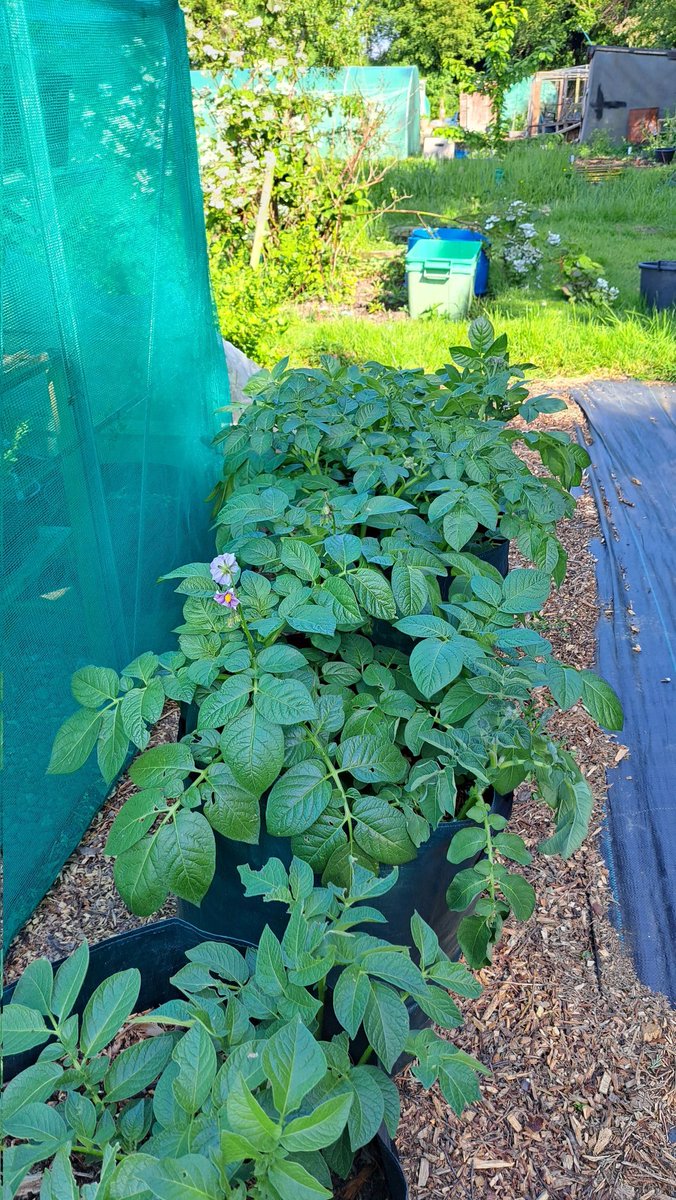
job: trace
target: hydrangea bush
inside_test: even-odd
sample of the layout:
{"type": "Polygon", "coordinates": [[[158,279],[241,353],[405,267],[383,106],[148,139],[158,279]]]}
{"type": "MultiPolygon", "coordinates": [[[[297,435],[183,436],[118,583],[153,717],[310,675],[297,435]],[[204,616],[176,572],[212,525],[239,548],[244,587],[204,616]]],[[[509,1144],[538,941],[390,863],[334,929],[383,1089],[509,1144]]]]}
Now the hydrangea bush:
{"type": "Polygon", "coordinates": [[[547,206],[532,210],[523,200],[511,200],[499,213],[490,214],[483,226],[495,244],[504,266],[508,281],[525,287],[540,283],[544,267],[557,261],[563,281],[560,291],[570,302],[581,302],[601,307],[611,307],[619,297],[619,290],[610,284],[603,274],[603,267],[585,255],[562,246],[562,236],[551,228],[545,234],[538,226],[540,218],[550,216],[552,210],[547,206]]]}
{"type": "Polygon", "coordinates": [[[563,295],[572,303],[581,302],[600,307],[611,307],[619,297],[619,290],[610,284],[602,273],[603,266],[586,255],[577,255],[573,252],[565,255],[562,260],[561,267],[564,282],[561,288],[563,295]]]}
{"type": "MultiPolygon", "coordinates": [[[[527,204],[519,200],[512,200],[501,213],[489,216],[485,222],[485,230],[497,244],[501,258],[504,263],[508,280],[526,286],[539,282],[545,254],[542,244],[543,239],[534,222],[534,218],[540,215],[529,208],[527,204]]],[[[553,240],[558,236],[550,231],[545,241],[545,246],[559,244],[553,240]]]]}

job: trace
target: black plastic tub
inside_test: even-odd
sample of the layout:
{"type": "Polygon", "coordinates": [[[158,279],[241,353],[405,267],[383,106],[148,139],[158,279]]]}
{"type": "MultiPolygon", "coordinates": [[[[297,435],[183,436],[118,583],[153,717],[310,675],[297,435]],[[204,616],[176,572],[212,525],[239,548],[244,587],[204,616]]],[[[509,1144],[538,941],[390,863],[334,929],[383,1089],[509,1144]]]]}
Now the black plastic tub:
{"type": "Polygon", "coordinates": [[[652,262],[643,262],[639,264],[640,272],[640,291],[649,306],[659,311],[672,307],[676,305],[676,260],[659,260],[652,262]]]}
{"type": "MultiPolygon", "coordinates": [[[[93,991],[108,975],[130,968],[137,968],[141,976],[141,987],[137,1007],[139,1013],[179,997],[180,993],[170,984],[170,979],[186,962],[185,953],[205,940],[203,931],[177,917],[125,932],[91,946],[88,970],[74,1012],[81,1014],[93,991]]],[[[408,1188],[394,1144],[383,1126],[372,1144],[381,1164],[385,1185],[383,1200],[408,1200],[408,1188]]],[[[21,1054],[5,1057],[3,1061],[4,1084],[37,1061],[43,1045],[21,1054]]],[[[211,933],[210,939],[226,941],[243,951],[251,944],[236,937],[222,937],[211,933]]],[[[11,1001],[15,986],[11,985],[4,990],[2,997],[3,1007],[11,1001]]],[[[54,971],[62,964],[62,959],[53,963],[54,971]]]]}
{"type": "Polygon", "coordinates": [[[374,1144],[378,1153],[383,1171],[388,1196],[390,1200],[408,1200],[409,1194],[407,1183],[395,1145],[389,1137],[383,1127],[379,1132],[374,1144]]]}
{"type": "Polygon", "coordinates": [[[659,147],[654,150],[654,158],[657,163],[664,165],[671,164],[676,154],[676,147],[659,147]]]}
{"type": "MultiPolygon", "coordinates": [[[[465,547],[466,552],[496,568],[504,579],[509,572],[509,555],[510,541],[504,538],[486,539],[465,547]]],[[[414,648],[415,639],[401,632],[388,622],[380,619],[375,619],[373,623],[373,640],[376,644],[399,650],[408,656],[414,648]]],[[[448,600],[452,577],[450,573],[438,578],[439,588],[442,600],[448,600]]]]}
{"type": "MultiPolygon", "coordinates": [[[[380,910],[386,918],[386,923],[364,927],[394,944],[412,947],[410,921],[415,911],[436,931],[443,951],[451,957],[458,957],[457,928],[465,913],[449,911],[446,902],[446,892],[453,878],[477,859],[451,865],[447,858],[448,847],[455,833],[470,822],[454,820],[442,823],[419,849],[415,859],[400,866],[398,880],[392,891],[368,903],[380,910]]],[[[292,861],[290,840],[273,837],[263,830],[258,845],[245,845],[216,834],[216,871],[214,880],[199,907],[179,900],[178,910],[181,917],[211,936],[215,934],[226,937],[239,935],[256,944],[266,923],[279,937],[283,933],[287,918],[285,907],[277,903],[266,903],[259,897],[245,898],[237,867],[245,863],[258,870],[272,857],[277,857],[287,865],[292,861]]],[[[500,796],[494,792],[493,811],[509,819],[512,809],[512,796],[500,796]]]]}
{"type": "MultiPolygon", "coordinates": [[[[171,918],[124,932],[90,946],[88,970],[79,997],[72,1011],[81,1015],[90,996],[102,981],[113,973],[130,968],[138,969],[141,976],[141,986],[137,1006],[139,1012],[156,1007],[167,1000],[179,998],[181,994],[168,981],[186,962],[185,953],[205,940],[204,931],[181,919],[171,918]]],[[[20,1055],[5,1057],[4,1062],[5,1082],[34,1062],[40,1054],[41,1046],[20,1055]]],[[[242,950],[246,950],[252,943],[230,935],[224,937],[217,934],[209,936],[213,939],[226,941],[242,950]]],[[[4,990],[2,998],[3,1006],[11,1000],[15,985],[10,985],[4,990]]],[[[64,960],[60,959],[52,964],[55,971],[64,960]]]]}
{"type": "Polygon", "coordinates": [[[504,579],[509,572],[509,559],[510,541],[503,537],[494,537],[486,536],[480,541],[472,543],[465,548],[467,553],[471,553],[481,560],[495,567],[504,579]]]}

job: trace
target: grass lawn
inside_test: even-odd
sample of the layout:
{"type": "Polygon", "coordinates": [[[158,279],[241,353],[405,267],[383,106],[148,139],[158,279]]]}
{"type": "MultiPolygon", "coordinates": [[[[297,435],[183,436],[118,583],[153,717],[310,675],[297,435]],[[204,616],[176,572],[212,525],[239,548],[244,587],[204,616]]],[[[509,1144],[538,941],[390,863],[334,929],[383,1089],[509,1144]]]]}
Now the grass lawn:
{"type": "MultiPolygon", "coordinates": [[[[539,228],[560,233],[563,247],[587,254],[602,265],[607,280],[621,292],[612,314],[569,304],[557,290],[560,280],[558,264],[552,261],[539,284],[519,288],[508,285],[497,257],[491,262],[490,295],[474,306],[490,316],[499,332],[507,331],[514,359],[531,359],[545,376],[572,378],[590,374],[676,380],[676,314],[647,314],[639,295],[639,261],[676,258],[676,185],[670,184],[673,168],[628,168],[620,175],[594,184],[569,167],[570,147],[529,144],[510,146],[502,159],[471,159],[442,162],[410,160],[391,169],[378,201],[386,205],[394,188],[399,211],[374,219],[359,235],[365,274],[373,271],[374,258],[367,252],[403,244],[392,231],[418,222],[409,210],[439,215],[451,223],[481,224],[499,206],[518,198],[533,206],[550,205],[552,214],[535,219],[539,228]],[[504,167],[504,180],[496,182],[496,165],[504,167]]],[[[289,353],[293,364],[316,362],[321,353],[331,352],[355,360],[375,359],[391,364],[436,369],[445,359],[447,347],[464,339],[464,326],[436,316],[412,321],[394,312],[346,313],[342,310],[307,314],[291,309],[289,326],[273,350],[273,358],[289,353]]]]}

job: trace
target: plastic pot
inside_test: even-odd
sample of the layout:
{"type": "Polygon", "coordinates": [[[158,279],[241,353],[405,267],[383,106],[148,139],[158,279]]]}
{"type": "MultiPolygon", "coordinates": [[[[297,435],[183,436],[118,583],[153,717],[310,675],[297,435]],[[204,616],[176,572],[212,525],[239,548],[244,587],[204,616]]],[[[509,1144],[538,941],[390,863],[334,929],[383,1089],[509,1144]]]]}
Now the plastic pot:
{"type": "Polygon", "coordinates": [[[659,147],[654,150],[654,157],[656,162],[665,165],[671,164],[676,154],[676,147],[659,147]]]}
{"type": "Polygon", "coordinates": [[[385,1179],[387,1194],[391,1200],[408,1200],[409,1194],[407,1183],[395,1145],[391,1140],[383,1127],[378,1133],[375,1143],[379,1156],[385,1179]]]}
{"type": "MultiPolygon", "coordinates": [[[[447,853],[453,835],[469,822],[456,820],[442,823],[419,849],[415,859],[400,866],[398,880],[392,891],[368,903],[381,910],[387,923],[365,926],[367,930],[394,944],[412,947],[410,920],[416,911],[436,932],[443,950],[451,957],[458,956],[457,928],[465,913],[450,911],[446,904],[446,892],[453,878],[476,859],[455,865],[448,862],[447,853]]],[[[262,829],[259,844],[253,846],[231,841],[216,833],[216,869],[214,879],[199,907],[179,900],[178,910],[181,917],[210,935],[240,936],[256,944],[266,924],[280,937],[288,919],[284,906],[263,901],[260,897],[246,898],[237,868],[242,863],[258,869],[273,856],[280,858],[288,867],[292,857],[290,840],[273,837],[262,829]]],[[[512,795],[504,797],[494,793],[493,810],[508,818],[512,809],[512,795]]]]}
{"type": "MultiPolygon", "coordinates": [[[[458,830],[469,825],[468,821],[454,820],[440,824],[419,849],[415,859],[399,867],[399,878],[393,889],[383,896],[369,901],[369,905],[380,909],[387,921],[383,924],[365,924],[362,929],[396,945],[408,946],[417,960],[410,929],[410,920],[416,911],[436,933],[442,950],[452,959],[459,959],[458,928],[462,919],[472,911],[473,904],[463,911],[450,911],[446,903],[446,892],[455,875],[478,861],[479,855],[458,864],[451,864],[447,857],[450,842],[458,830]]],[[[199,926],[206,935],[230,939],[229,932],[236,929],[256,945],[266,924],[281,939],[288,915],[283,904],[265,902],[259,897],[246,898],[236,866],[247,863],[257,870],[274,855],[288,866],[292,858],[289,840],[272,837],[262,829],[258,846],[249,846],[231,841],[216,833],[216,869],[214,879],[199,907],[178,900],[178,912],[192,927],[199,926]]],[[[407,1000],[411,1030],[428,1027],[432,1022],[413,1000],[407,1000]]],[[[492,810],[509,819],[514,795],[502,796],[494,792],[492,810]]],[[[329,1037],[340,1029],[332,1015],[329,990],[325,1015],[325,1035],[329,1037]]],[[[352,1045],[357,1062],[366,1046],[364,1035],[359,1034],[352,1045]]],[[[395,1063],[390,1074],[397,1075],[412,1059],[404,1053],[395,1063]]]]}
{"type": "MultiPolygon", "coordinates": [[[[509,572],[509,550],[510,544],[509,540],[499,537],[491,538],[487,536],[465,546],[463,551],[494,567],[504,579],[509,572]]],[[[440,588],[442,599],[447,600],[449,595],[452,576],[449,573],[446,577],[440,580],[440,588]]]]}
{"type": "Polygon", "coordinates": [[[494,537],[486,536],[480,540],[466,547],[466,551],[473,554],[482,561],[494,566],[504,579],[507,575],[509,570],[509,558],[510,540],[499,536],[494,537]]]}
{"type": "Polygon", "coordinates": [[[676,306],[676,260],[658,260],[653,262],[643,262],[639,264],[640,272],[640,290],[648,305],[659,311],[676,306]]]}
{"type": "MultiPolygon", "coordinates": [[[[130,968],[137,968],[141,975],[141,986],[137,1007],[139,1013],[182,996],[170,983],[170,979],[186,962],[186,952],[205,940],[203,931],[181,919],[172,918],[122,933],[90,947],[89,965],[83,986],[73,1011],[80,1015],[94,990],[108,975],[130,968]]],[[[383,1126],[372,1144],[381,1164],[385,1181],[383,1200],[408,1200],[408,1189],[395,1146],[383,1126]]],[[[5,1057],[3,1061],[4,1084],[37,1061],[43,1045],[21,1054],[5,1057]]],[[[241,950],[246,950],[252,944],[239,938],[212,934],[211,939],[226,941],[241,950]]],[[[9,985],[2,994],[3,1007],[11,1001],[15,985],[9,985]]],[[[60,959],[52,964],[55,971],[64,960],[60,959]]]]}
{"type": "MultiPolygon", "coordinates": [[[[137,968],[141,975],[141,987],[137,1006],[139,1012],[156,1007],[168,1000],[177,998],[181,995],[168,980],[184,965],[186,952],[206,940],[203,931],[181,919],[173,918],[142,926],[115,936],[90,946],[89,966],[83,986],[73,1011],[81,1015],[89,998],[98,985],[111,974],[129,968],[137,968]]],[[[42,1048],[41,1046],[22,1054],[4,1058],[5,1082],[37,1060],[42,1048]]],[[[211,940],[226,940],[243,951],[252,944],[235,936],[222,937],[216,933],[211,940]]],[[[4,990],[2,1000],[3,1006],[11,1001],[15,985],[11,985],[4,990]]],[[[64,959],[52,963],[55,970],[64,959]]]]}
{"type": "MultiPolygon", "coordinates": [[[[509,540],[499,537],[494,539],[483,539],[466,547],[467,552],[495,567],[504,579],[509,572],[509,540]]],[[[373,623],[373,639],[376,644],[396,649],[407,655],[411,653],[415,644],[414,639],[398,630],[390,623],[376,618],[373,623]]],[[[452,577],[450,573],[438,579],[441,596],[444,601],[448,599],[452,577]]]]}

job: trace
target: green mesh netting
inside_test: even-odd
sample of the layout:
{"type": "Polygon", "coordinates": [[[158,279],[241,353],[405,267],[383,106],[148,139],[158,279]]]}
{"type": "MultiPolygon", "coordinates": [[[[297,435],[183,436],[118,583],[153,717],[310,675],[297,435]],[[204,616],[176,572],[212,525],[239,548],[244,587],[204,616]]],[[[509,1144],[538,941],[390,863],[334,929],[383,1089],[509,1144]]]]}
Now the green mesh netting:
{"type": "MultiPolygon", "coordinates": [[[[299,93],[317,94],[331,103],[332,98],[360,97],[369,110],[379,115],[378,151],[382,156],[402,159],[420,154],[421,128],[421,84],[417,66],[368,67],[348,67],[335,70],[312,68],[300,75],[297,85],[299,93]]],[[[327,115],[316,131],[320,150],[342,154],[340,132],[345,125],[345,114],[338,103],[327,115]]],[[[193,88],[197,94],[204,88],[213,93],[225,80],[244,90],[250,85],[250,71],[240,69],[228,74],[205,71],[193,71],[191,76],[193,88]]],[[[210,125],[208,114],[204,114],[208,129],[210,125]]]]}
{"type": "Polygon", "coordinates": [[[2,222],[2,390],[0,478],[2,485],[2,643],[4,690],[4,756],[5,934],[7,940],[35,908],[102,802],[104,791],[95,763],[73,776],[45,775],[55,731],[74,706],[69,697],[69,676],[89,662],[122,666],[143,649],[166,649],[179,611],[171,585],[157,585],[159,574],[208,550],[209,509],[204,502],[216,471],[215,453],[210,444],[228,398],[225,364],[211,301],[183,18],[175,0],[4,0],[0,7],[2,222]]]}

